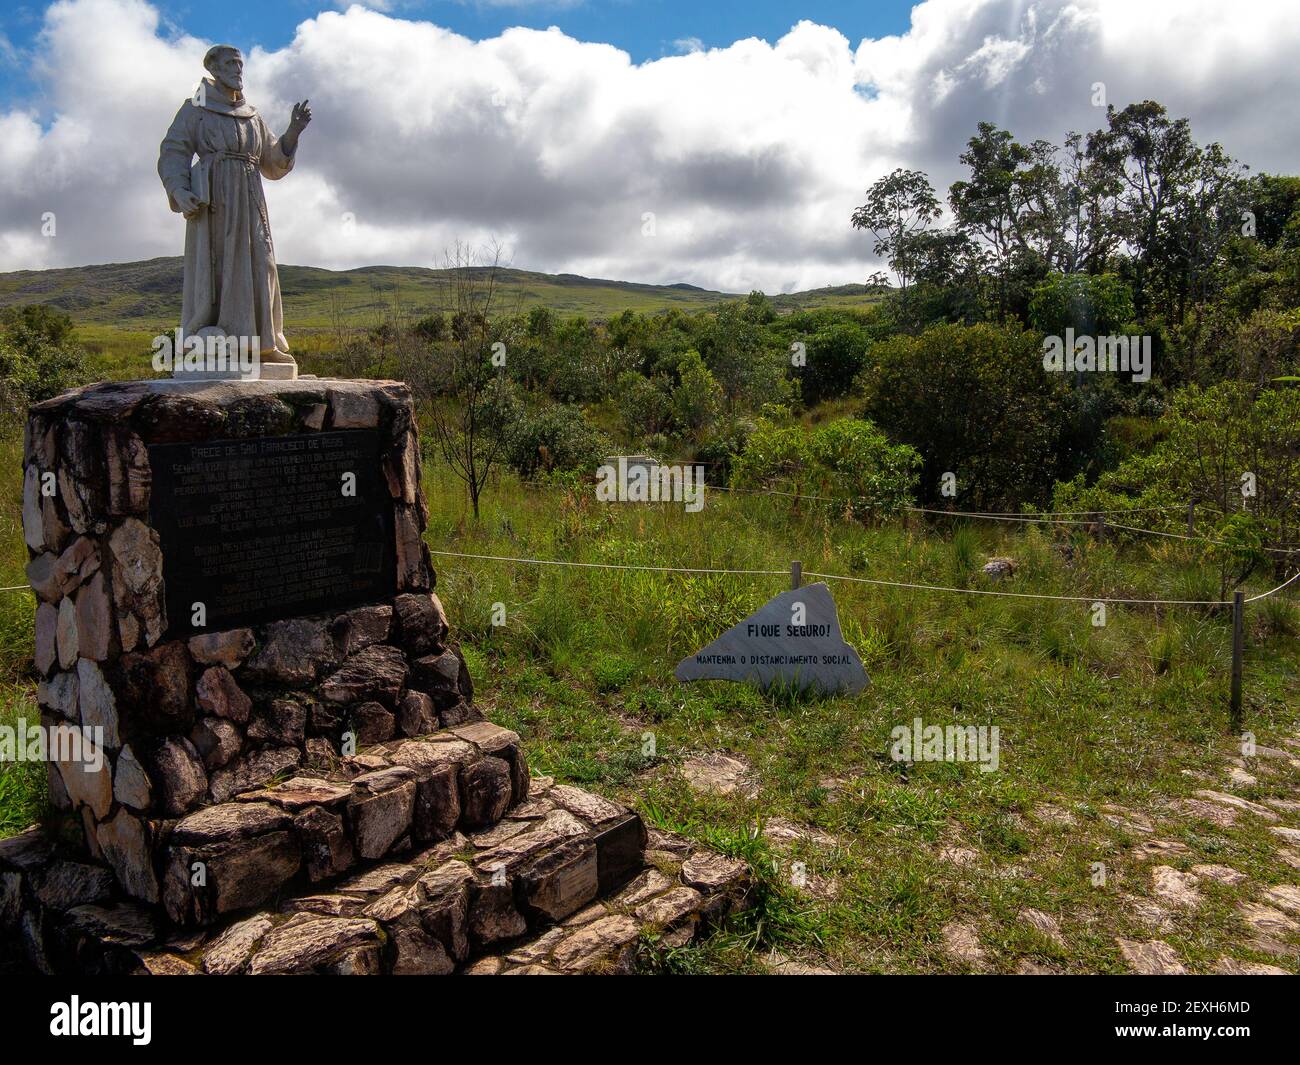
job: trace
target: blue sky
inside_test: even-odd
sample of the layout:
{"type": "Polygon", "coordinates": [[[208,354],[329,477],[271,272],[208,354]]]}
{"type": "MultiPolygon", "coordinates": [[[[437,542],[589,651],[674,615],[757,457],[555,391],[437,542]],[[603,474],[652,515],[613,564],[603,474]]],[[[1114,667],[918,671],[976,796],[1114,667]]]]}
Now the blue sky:
{"type": "MultiPolygon", "coordinates": [[[[693,40],[706,48],[726,46],[745,37],[758,37],[774,43],[802,18],[838,29],[850,40],[905,33],[914,0],[722,0],[448,0],[387,0],[366,5],[396,17],[429,21],[476,40],[493,37],[508,27],[522,26],[539,29],[556,26],[578,40],[611,44],[628,52],[635,63],[676,53],[693,40]]],[[[247,50],[256,44],[273,51],[291,42],[296,25],[324,10],[347,7],[346,0],[224,0],[220,2],[159,0],[156,4],[173,31],[235,44],[247,50]]],[[[4,0],[5,13],[0,20],[0,31],[19,52],[32,48],[47,4],[4,0]]],[[[25,64],[11,60],[0,64],[0,104],[8,103],[32,91],[24,74],[25,64]]]]}

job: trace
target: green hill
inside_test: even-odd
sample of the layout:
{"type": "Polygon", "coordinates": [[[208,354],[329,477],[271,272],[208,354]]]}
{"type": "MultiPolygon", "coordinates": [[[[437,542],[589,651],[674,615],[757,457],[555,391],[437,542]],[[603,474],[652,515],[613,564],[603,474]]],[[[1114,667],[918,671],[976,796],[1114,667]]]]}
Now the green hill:
{"type": "MultiPolygon", "coordinates": [[[[168,328],[179,312],[183,266],[178,256],[131,263],[0,273],[0,306],[44,302],[68,312],[79,325],[98,325],[133,331],[168,328]]],[[[343,271],[285,265],[279,268],[287,324],[291,330],[326,329],[338,324],[371,324],[397,307],[403,315],[417,317],[448,306],[445,290],[449,271],[416,267],[375,266],[343,271]]],[[[688,311],[705,309],[743,294],[717,292],[686,284],[652,285],[504,268],[500,273],[500,307],[507,312],[542,304],[558,312],[604,319],[626,309],[649,312],[676,307],[688,311]]],[[[846,285],[772,297],[782,310],[810,306],[867,304],[875,300],[875,292],[862,285],[846,285]]]]}

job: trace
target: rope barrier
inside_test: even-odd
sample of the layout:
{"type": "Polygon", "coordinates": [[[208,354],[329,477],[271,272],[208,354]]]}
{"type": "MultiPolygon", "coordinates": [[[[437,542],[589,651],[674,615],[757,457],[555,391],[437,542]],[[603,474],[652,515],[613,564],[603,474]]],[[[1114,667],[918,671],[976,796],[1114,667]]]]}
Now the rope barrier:
{"type": "MultiPolygon", "coordinates": [[[[1088,511],[1040,512],[1016,513],[1011,512],[963,511],[905,506],[899,509],[907,512],[949,517],[960,517],[1016,523],[1091,526],[1099,523],[1090,520],[1056,516],[1089,515],[1095,516],[1180,510],[1180,506],[1135,508],[1088,511]]],[[[764,490],[717,486],[707,486],[706,491],[712,491],[833,502],[848,502],[847,498],[764,490]]],[[[1107,520],[1105,524],[1109,527],[1140,534],[1171,538],[1219,546],[1229,546],[1226,542],[1205,537],[1141,528],[1107,520]]],[[[1271,554],[1288,555],[1300,553],[1300,549],[1264,547],[1263,551],[1271,554]]],[[[557,486],[535,481],[520,481],[523,485],[534,488],[553,489],[557,486]]]]}
{"type": "Polygon", "coordinates": [[[1255,596],[1249,597],[1244,601],[1248,603],[1268,598],[1290,585],[1300,577],[1300,570],[1299,570],[1285,581],[1269,591],[1255,596]]]}
{"type": "Polygon", "coordinates": [[[635,564],[587,563],[562,560],[533,559],[435,550],[430,550],[432,555],[527,564],[596,569],[641,571],[696,574],[785,576],[789,573],[788,569],[775,570],[656,566],[635,564]]]}
{"type": "MultiPolygon", "coordinates": [[[[890,581],[845,575],[805,571],[804,576],[897,588],[980,595],[1076,602],[1144,605],[1219,606],[1232,605],[1230,600],[1139,599],[1098,596],[1066,596],[1041,593],[1014,592],[991,589],[974,589],[909,582],[890,581]]],[[[640,564],[586,563],[558,560],[549,560],[437,550],[430,553],[438,556],[538,565],[612,570],[731,575],[789,576],[789,570],[706,568],[656,566],[640,564]]]]}

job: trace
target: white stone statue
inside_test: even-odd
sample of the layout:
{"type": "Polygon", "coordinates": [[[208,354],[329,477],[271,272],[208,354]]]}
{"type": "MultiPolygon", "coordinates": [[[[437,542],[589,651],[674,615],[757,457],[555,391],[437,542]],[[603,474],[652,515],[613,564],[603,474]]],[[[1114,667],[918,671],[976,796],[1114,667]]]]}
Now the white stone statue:
{"type": "MultiPolygon", "coordinates": [[[[193,98],[181,105],[160,147],[158,170],[172,209],[186,217],[182,328],[184,338],[203,337],[210,349],[239,345],[259,356],[261,378],[293,379],[297,372],[283,332],[281,293],[261,177],[277,180],[292,170],[299,137],[313,116],[306,100],[294,106],[287,131],[278,139],[243,95],[243,56],[234,46],[218,45],[208,51],[203,62],[211,77],[203,79],[193,98]]],[[[210,368],[200,376],[233,376],[228,373],[213,374],[210,368]]]]}

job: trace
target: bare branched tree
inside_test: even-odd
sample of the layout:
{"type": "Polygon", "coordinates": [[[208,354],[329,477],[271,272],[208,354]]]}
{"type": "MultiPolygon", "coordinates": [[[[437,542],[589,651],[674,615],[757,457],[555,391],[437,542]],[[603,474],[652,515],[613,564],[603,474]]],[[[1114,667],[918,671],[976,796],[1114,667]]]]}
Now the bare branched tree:
{"type": "Polygon", "coordinates": [[[436,360],[436,384],[425,377],[427,392],[437,392],[429,404],[429,418],[438,447],[449,468],[466,486],[474,516],[478,519],[482,492],[495,465],[505,456],[505,434],[512,406],[510,385],[503,368],[505,351],[494,332],[493,317],[498,309],[502,248],[496,243],[479,252],[459,241],[444,257],[443,292],[444,308],[450,315],[449,338],[434,345],[443,358],[436,360]]]}

